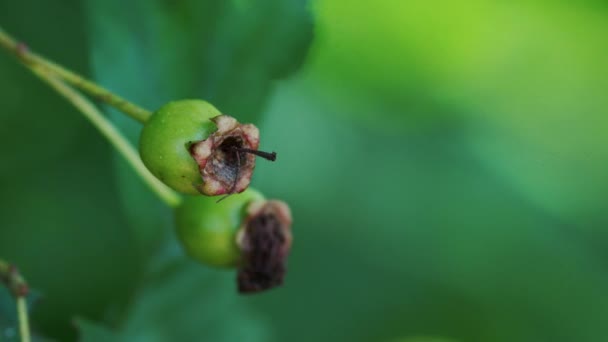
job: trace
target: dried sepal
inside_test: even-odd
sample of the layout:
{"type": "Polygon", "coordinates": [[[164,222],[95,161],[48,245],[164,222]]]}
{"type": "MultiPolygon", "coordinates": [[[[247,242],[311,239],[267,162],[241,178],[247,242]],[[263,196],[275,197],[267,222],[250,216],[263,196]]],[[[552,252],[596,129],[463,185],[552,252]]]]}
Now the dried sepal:
{"type": "Polygon", "coordinates": [[[243,191],[249,186],[255,165],[255,155],[242,150],[257,150],[259,145],[259,130],[253,124],[241,124],[231,116],[221,115],[211,119],[218,129],[206,139],[191,144],[189,150],[191,155],[198,165],[203,182],[198,188],[201,193],[211,196],[232,193],[239,193],[243,191]]]}
{"type": "Polygon", "coordinates": [[[270,289],[282,284],[286,271],[286,261],[291,248],[292,240],[291,227],[292,219],[289,207],[283,202],[275,200],[269,201],[254,201],[247,207],[247,215],[242,226],[237,235],[237,244],[241,251],[242,257],[237,279],[239,293],[254,293],[270,289]]]}

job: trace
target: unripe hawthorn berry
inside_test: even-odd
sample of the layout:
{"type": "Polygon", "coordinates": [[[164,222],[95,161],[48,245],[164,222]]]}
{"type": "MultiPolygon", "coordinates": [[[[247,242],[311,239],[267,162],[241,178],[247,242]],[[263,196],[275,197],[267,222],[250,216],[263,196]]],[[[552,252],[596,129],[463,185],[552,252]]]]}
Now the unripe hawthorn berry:
{"type": "Polygon", "coordinates": [[[261,194],[250,188],[241,194],[232,196],[219,203],[209,197],[201,196],[188,196],[175,212],[177,235],[186,253],[194,259],[204,264],[217,267],[238,267],[237,281],[239,292],[244,293],[260,292],[282,284],[286,269],[286,261],[292,244],[291,225],[292,221],[290,209],[284,202],[275,200],[265,200],[261,194]]]}
{"type": "Polygon", "coordinates": [[[180,100],[166,104],[153,114],[144,126],[140,138],[139,149],[142,160],[148,169],[159,179],[174,190],[186,194],[202,194],[210,196],[243,192],[249,185],[255,165],[255,155],[274,161],[277,154],[257,151],[259,144],[259,130],[252,124],[241,124],[231,116],[221,114],[213,105],[201,100],[180,100]]]}

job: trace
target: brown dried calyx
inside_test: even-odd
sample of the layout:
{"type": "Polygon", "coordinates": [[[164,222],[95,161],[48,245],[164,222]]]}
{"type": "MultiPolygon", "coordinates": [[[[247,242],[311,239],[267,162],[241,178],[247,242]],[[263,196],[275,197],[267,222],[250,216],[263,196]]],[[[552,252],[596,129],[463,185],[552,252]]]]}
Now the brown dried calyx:
{"type": "Polygon", "coordinates": [[[257,151],[259,144],[259,130],[252,124],[241,124],[231,116],[221,115],[211,119],[217,127],[217,131],[211,134],[207,139],[193,143],[188,150],[197,163],[204,183],[197,188],[202,193],[209,196],[238,193],[242,192],[249,186],[255,165],[255,159],[256,155],[272,161],[276,160],[276,153],[270,153],[257,151]]]}
{"type": "Polygon", "coordinates": [[[243,258],[237,277],[238,289],[240,293],[254,293],[270,289],[282,284],[286,271],[286,261],[291,248],[292,241],[291,226],[292,221],[290,209],[284,202],[272,200],[253,202],[248,208],[248,216],[245,220],[244,225],[237,235],[237,243],[242,252],[243,258]]]}
{"type": "Polygon", "coordinates": [[[0,260],[0,282],[4,284],[9,290],[13,296],[18,297],[24,297],[28,295],[29,291],[29,287],[27,283],[24,278],[18,270],[17,267],[2,260],[0,260]]]}

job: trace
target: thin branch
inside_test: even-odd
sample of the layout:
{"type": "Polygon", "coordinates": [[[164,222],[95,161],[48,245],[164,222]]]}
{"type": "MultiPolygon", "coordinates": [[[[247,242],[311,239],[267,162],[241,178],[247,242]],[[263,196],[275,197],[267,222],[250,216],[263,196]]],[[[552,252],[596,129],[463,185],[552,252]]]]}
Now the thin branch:
{"type": "Polygon", "coordinates": [[[29,287],[27,283],[16,267],[1,259],[0,260],[0,280],[7,288],[15,298],[16,302],[16,309],[18,316],[19,330],[22,342],[31,342],[29,324],[29,319],[27,309],[27,295],[29,292],[29,287]]]}
{"type": "Polygon", "coordinates": [[[141,123],[145,123],[151,115],[151,112],[115,94],[95,83],[41,56],[30,51],[26,44],[19,42],[0,28],[0,46],[4,48],[16,56],[18,60],[28,68],[44,69],[47,73],[51,73],[66,82],[99,100],[112,106],[133,118],[141,123]]]}
{"type": "Polygon", "coordinates": [[[103,114],[86,98],[74,89],[47,71],[47,69],[36,66],[31,66],[30,70],[60,94],[82,113],[98,130],[118,151],[126,160],[138,175],[149,187],[162,200],[168,205],[172,207],[178,206],[182,199],[180,195],[168,187],[155,177],[146,167],[141,160],[137,152],[129,142],[103,114]]]}
{"type": "Polygon", "coordinates": [[[31,340],[30,333],[27,303],[26,297],[21,296],[16,298],[17,304],[17,309],[19,325],[19,329],[22,342],[28,342],[31,340]]]}

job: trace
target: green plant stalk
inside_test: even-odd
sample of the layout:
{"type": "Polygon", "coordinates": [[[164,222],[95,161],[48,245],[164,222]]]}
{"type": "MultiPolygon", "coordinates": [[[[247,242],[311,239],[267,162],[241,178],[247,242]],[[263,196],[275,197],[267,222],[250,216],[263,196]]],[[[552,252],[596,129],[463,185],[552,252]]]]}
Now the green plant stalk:
{"type": "Polygon", "coordinates": [[[13,54],[24,64],[29,67],[35,67],[39,69],[44,69],[47,73],[51,73],[66,82],[99,100],[112,106],[133,118],[141,123],[145,123],[153,113],[122,98],[97,84],[45,58],[30,51],[26,45],[19,42],[0,28],[0,45],[13,54]]]}
{"type": "Polygon", "coordinates": [[[181,203],[182,197],[159,180],[147,169],[139,157],[138,153],[130,143],[102,113],[87,99],[77,91],[47,71],[47,70],[36,65],[28,65],[28,68],[67,100],[83,114],[117,150],[126,160],[133,169],[158,197],[171,207],[176,207],[181,203]]]}
{"type": "Polygon", "coordinates": [[[31,342],[29,323],[29,319],[27,309],[27,302],[26,298],[28,290],[27,284],[21,274],[12,266],[7,262],[1,259],[0,260],[0,281],[4,283],[8,289],[15,298],[16,302],[16,309],[18,317],[19,330],[21,339],[22,342],[31,342]]]}
{"type": "Polygon", "coordinates": [[[31,339],[30,334],[29,321],[27,309],[27,302],[25,297],[20,296],[16,298],[17,304],[17,309],[19,325],[19,329],[22,342],[30,342],[31,339]]]}
{"type": "Polygon", "coordinates": [[[181,196],[166,186],[153,175],[149,171],[142,162],[136,151],[125,138],[116,128],[92,103],[66,83],[66,82],[111,105],[143,123],[151,116],[150,112],[127,101],[92,82],[87,80],[72,72],[31,52],[22,44],[18,42],[0,28],[0,45],[11,52],[30,70],[76,107],[110,142],[127,161],[135,171],[150,188],[166,203],[170,206],[177,206],[181,201],[181,196]]]}

